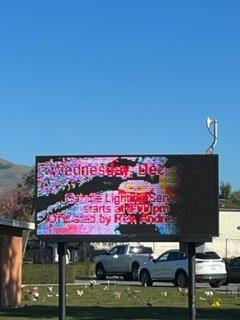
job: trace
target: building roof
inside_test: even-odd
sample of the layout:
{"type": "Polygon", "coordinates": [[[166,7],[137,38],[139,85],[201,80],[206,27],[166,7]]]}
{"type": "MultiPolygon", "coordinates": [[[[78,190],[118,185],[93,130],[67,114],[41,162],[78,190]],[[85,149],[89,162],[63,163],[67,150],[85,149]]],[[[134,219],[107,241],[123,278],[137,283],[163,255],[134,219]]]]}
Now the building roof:
{"type": "Polygon", "coordinates": [[[35,230],[35,223],[23,221],[7,219],[3,218],[0,218],[0,226],[12,227],[15,228],[29,230],[35,230]]]}
{"type": "Polygon", "coordinates": [[[222,211],[240,211],[240,206],[225,199],[220,199],[219,202],[219,210],[222,211]]]}

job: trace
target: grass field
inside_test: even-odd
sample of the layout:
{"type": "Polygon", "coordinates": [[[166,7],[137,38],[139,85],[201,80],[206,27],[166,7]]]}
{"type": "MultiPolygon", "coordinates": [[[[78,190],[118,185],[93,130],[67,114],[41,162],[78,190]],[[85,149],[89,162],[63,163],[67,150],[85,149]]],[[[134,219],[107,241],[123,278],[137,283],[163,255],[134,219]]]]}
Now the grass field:
{"type": "MultiPolygon", "coordinates": [[[[187,293],[184,289],[180,292],[175,288],[128,286],[120,285],[114,282],[112,282],[105,286],[101,285],[90,284],[86,286],[67,286],[67,320],[80,319],[84,320],[91,319],[154,319],[173,320],[188,319],[188,298],[187,293]]],[[[5,320],[20,320],[41,319],[58,320],[58,286],[50,288],[46,286],[38,286],[39,298],[33,302],[32,297],[32,293],[27,291],[33,287],[27,287],[23,289],[22,307],[16,308],[2,309],[0,312],[0,319],[5,320]]],[[[213,290],[213,295],[198,289],[196,298],[197,312],[197,319],[206,320],[210,319],[215,320],[240,320],[240,295],[229,292],[216,294],[213,290]]]]}

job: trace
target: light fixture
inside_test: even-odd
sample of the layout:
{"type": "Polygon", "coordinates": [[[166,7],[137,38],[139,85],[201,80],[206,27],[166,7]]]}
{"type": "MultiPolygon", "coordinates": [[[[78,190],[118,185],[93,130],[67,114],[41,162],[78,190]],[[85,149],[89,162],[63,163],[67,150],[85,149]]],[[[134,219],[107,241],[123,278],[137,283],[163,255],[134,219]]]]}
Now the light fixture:
{"type": "Polygon", "coordinates": [[[208,131],[212,135],[214,140],[213,141],[211,145],[209,146],[205,152],[205,154],[213,154],[214,150],[215,145],[216,146],[218,138],[217,125],[217,119],[211,118],[212,117],[207,117],[206,123],[208,131]]]}

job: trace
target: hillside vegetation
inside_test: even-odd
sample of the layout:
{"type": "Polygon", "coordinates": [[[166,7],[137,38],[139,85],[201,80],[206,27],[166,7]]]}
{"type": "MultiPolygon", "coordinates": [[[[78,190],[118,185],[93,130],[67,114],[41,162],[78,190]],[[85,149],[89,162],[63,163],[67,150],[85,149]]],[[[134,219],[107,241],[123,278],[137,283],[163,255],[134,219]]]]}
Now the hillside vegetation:
{"type": "Polygon", "coordinates": [[[23,175],[29,172],[30,172],[31,168],[30,166],[18,164],[15,164],[5,159],[1,158],[0,159],[0,194],[4,192],[4,191],[17,185],[17,184],[22,182],[23,175]]]}

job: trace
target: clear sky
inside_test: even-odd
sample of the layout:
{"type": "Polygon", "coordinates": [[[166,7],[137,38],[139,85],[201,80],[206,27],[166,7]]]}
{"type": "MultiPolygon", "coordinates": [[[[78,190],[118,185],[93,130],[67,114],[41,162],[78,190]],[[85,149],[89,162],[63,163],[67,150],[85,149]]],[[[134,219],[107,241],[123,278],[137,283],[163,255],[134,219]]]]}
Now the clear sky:
{"type": "Polygon", "coordinates": [[[10,0],[0,3],[0,108],[1,114],[0,137],[0,156],[16,163],[34,164],[36,155],[59,154],[97,154],[146,153],[172,154],[203,153],[212,142],[212,138],[207,131],[205,121],[207,116],[217,118],[219,126],[219,141],[215,150],[220,156],[220,179],[231,184],[235,190],[240,189],[240,149],[239,145],[240,99],[240,1],[226,0],[179,1],[139,0],[44,1],[10,0]]]}

